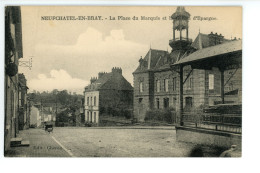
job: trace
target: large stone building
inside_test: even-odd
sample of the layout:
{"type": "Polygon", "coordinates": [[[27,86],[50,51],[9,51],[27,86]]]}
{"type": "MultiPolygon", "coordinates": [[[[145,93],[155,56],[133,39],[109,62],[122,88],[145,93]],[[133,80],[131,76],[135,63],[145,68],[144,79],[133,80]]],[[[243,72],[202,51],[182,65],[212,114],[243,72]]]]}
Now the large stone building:
{"type": "MultiPolygon", "coordinates": [[[[179,90],[180,82],[179,78],[180,74],[178,69],[172,65],[194,54],[200,53],[203,49],[203,53],[211,52],[217,50],[224,50],[233,46],[240,45],[241,40],[229,40],[224,38],[221,34],[214,33],[205,34],[199,33],[195,40],[193,42],[189,37],[189,24],[190,14],[185,11],[184,7],[177,7],[176,12],[171,17],[173,20],[173,39],[169,40],[169,44],[172,48],[171,52],[160,50],[150,49],[143,59],[142,56],[139,61],[139,65],[133,73],[134,79],[134,115],[139,121],[143,121],[148,110],[159,109],[165,109],[170,108],[178,112],[180,105],[179,90]],[[182,35],[184,30],[186,32],[185,36],[182,35]],[[237,42],[240,44],[232,44],[237,42]],[[176,36],[179,32],[179,37],[176,36]]],[[[191,66],[185,66],[183,69],[183,103],[184,111],[191,111],[195,109],[199,109],[203,107],[216,104],[221,103],[220,92],[220,69],[215,68],[211,69],[206,69],[191,68],[191,66]]],[[[224,72],[225,80],[225,103],[241,103],[242,79],[242,68],[238,68],[234,70],[228,70],[224,72]]]]}
{"type": "Polygon", "coordinates": [[[84,93],[85,101],[84,100],[85,108],[85,122],[88,123],[99,124],[101,114],[113,114],[113,110],[123,110],[132,109],[133,105],[133,88],[129,82],[123,77],[121,68],[113,67],[112,72],[108,73],[102,72],[98,73],[98,77],[91,78],[90,83],[85,89],[84,93]]]}

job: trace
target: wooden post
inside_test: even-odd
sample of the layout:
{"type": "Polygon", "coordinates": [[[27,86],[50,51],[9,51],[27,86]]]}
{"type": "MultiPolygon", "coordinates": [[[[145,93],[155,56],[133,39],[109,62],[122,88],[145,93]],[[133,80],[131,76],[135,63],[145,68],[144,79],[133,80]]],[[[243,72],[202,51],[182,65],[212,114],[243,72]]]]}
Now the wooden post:
{"type": "Polygon", "coordinates": [[[222,69],[220,69],[221,75],[221,88],[220,86],[221,90],[221,100],[222,104],[226,103],[224,101],[224,70],[222,69]]]}
{"type": "Polygon", "coordinates": [[[186,29],[186,36],[187,38],[186,38],[188,42],[188,27],[186,29]]]}
{"type": "Polygon", "coordinates": [[[173,19],[173,41],[175,41],[175,24],[173,19]]]}
{"type": "Polygon", "coordinates": [[[184,66],[180,65],[180,74],[179,78],[180,76],[179,85],[179,105],[180,121],[180,126],[183,126],[184,125],[183,120],[183,67],[184,66]]]}
{"type": "Polygon", "coordinates": [[[182,28],[180,28],[180,40],[182,40],[182,28]]]}

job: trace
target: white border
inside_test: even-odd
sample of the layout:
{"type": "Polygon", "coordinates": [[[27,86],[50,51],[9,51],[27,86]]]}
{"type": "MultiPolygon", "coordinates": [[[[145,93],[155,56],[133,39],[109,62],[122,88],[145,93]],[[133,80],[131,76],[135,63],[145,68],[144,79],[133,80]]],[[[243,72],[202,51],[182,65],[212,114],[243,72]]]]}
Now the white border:
{"type": "Polygon", "coordinates": [[[1,73],[0,82],[1,80],[0,91],[1,96],[0,105],[0,130],[1,141],[0,146],[0,172],[44,172],[48,171],[52,172],[56,171],[61,172],[74,172],[78,171],[87,172],[91,171],[96,172],[139,172],[212,172],[260,172],[259,159],[260,154],[259,149],[259,139],[260,113],[257,109],[259,107],[259,80],[258,69],[260,69],[260,56],[259,54],[260,46],[259,30],[260,2],[256,1],[226,1],[222,0],[216,1],[156,1],[89,1],[78,0],[76,1],[68,0],[3,0],[0,3],[0,32],[1,36],[0,47],[0,54],[1,60],[0,69],[1,73]],[[4,17],[4,5],[67,5],[116,6],[174,6],[178,5],[193,6],[243,6],[243,143],[242,158],[234,159],[229,159],[207,158],[203,159],[183,158],[164,158],[160,159],[152,158],[122,158],[101,158],[97,159],[93,158],[62,159],[48,158],[43,159],[3,158],[3,149],[4,137],[3,133],[4,125],[4,74],[4,17]]]}

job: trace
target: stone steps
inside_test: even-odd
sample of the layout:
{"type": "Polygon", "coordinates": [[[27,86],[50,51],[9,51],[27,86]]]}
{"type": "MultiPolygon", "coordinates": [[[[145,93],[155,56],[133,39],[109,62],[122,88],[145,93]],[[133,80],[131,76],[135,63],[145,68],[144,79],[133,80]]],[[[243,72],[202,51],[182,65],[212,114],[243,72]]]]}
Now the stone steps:
{"type": "Polygon", "coordinates": [[[30,143],[29,141],[23,141],[22,138],[18,138],[20,137],[16,138],[12,138],[10,142],[10,146],[13,147],[27,147],[31,144],[30,143]]]}

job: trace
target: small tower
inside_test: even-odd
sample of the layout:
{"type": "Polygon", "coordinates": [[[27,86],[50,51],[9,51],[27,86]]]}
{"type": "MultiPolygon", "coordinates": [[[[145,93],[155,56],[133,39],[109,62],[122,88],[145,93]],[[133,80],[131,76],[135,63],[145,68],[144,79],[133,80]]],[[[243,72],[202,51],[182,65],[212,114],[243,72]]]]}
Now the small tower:
{"type": "Polygon", "coordinates": [[[173,19],[173,39],[169,41],[169,44],[172,48],[172,50],[184,50],[188,48],[192,41],[193,40],[189,39],[188,34],[189,27],[188,23],[190,19],[190,14],[187,12],[186,12],[184,7],[178,6],[176,12],[172,14],[171,18],[173,19]],[[186,30],[186,37],[184,37],[182,31],[185,30],[186,30]],[[177,36],[176,38],[176,36],[178,33],[179,31],[179,37],[177,36]]]}

